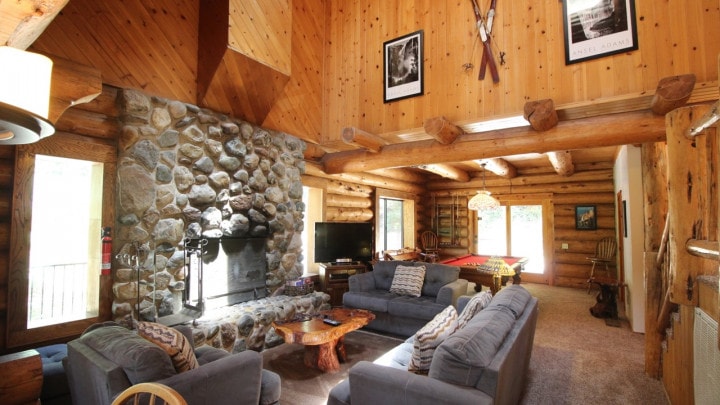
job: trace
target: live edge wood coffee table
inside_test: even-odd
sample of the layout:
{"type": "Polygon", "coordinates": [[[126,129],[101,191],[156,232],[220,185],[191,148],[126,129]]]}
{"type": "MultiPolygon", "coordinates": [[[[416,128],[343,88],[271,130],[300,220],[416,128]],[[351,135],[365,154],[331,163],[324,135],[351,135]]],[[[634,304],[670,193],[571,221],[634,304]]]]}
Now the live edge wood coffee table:
{"type": "Polygon", "coordinates": [[[305,345],[304,364],[309,367],[313,367],[326,372],[336,372],[340,369],[339,361],[346,362],[346,356],[344,342],[344,337],[347,333],[365,326],[375,318],[374,314],[366,310],[336,308],[326,311],[322,311],[317,315],[296,321],[282,322],[273,322],[273,326],[278,334],[283,337],[286,343],[297,343],[305,345]],[[337,327],[324,322],[325,318],[339,322],[337,327]]]}

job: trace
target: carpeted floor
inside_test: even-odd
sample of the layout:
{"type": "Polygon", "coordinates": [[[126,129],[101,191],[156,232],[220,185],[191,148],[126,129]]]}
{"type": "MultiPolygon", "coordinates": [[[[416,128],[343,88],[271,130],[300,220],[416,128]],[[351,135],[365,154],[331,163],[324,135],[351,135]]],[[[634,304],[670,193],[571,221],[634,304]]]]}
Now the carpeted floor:
{"type": "MultiPolygon", "coordinates": [[[[588,310],[595,302],[594,294],[588,295],[585,290],[530,284],[523,284],[539,301],[539,315],[526,389],[522,404],[641,404],[664,405],[668,403],[662,383],[644,375],[644,335],[632,332],[627,321],[621,319],[619,327],[607,326],[604,320],[592,317],[588,310]]],[[[325,404],[329,390],[347,376],[349,368],[359,360],[374,360],[386,351],[400,343],[400,339],[363,331],[355,331],[346,336],[348,363],[342,364],[339,373],[326,374],[303,366],[303,346],[284,344],[263,352],[264,367],[282,375],[282,391],[281,404],[286,405],[306,405],[325,404]]]]}

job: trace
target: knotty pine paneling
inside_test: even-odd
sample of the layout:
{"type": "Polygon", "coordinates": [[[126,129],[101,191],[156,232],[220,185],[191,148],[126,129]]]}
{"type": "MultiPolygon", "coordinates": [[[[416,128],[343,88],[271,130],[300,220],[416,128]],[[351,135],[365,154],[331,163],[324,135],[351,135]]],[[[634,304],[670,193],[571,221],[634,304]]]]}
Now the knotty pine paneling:
{"type": "Polygon", "coordinates": [[[484,81],[477,81],[477,71],[481,56],[470,1],[442,2],[399,0],[348,0],[328,2],[328,39],[325,54],[323,141],[340,139],[340,130],[346,126],[354,126],[378,135],[421,127],[425,119],[444,114],[451,122],[519,114],[527,101],[551,98],[559,105],[654,91],[660,78],[694,72],[699,83],[717,80],[716,58],[720,50],[720,38],[717,34],[717,22],[720,18],[720,2],[716,0],[686,2],[679,0],[635,2],[639,50],[566,66],[564,56],[562,3],[555,0],[531,2],[505,2],[498,5],[493,37],[495,53],[505,52],[505,64],[500,67],[500,83],[495,85],[488,76],[484,81]],[[420,29],[424,31],[425,95],[384,104],[382,100],[383,42],[420,29]],[[475,67],[468,71],[462,68],[467,62],[475,67]]]}

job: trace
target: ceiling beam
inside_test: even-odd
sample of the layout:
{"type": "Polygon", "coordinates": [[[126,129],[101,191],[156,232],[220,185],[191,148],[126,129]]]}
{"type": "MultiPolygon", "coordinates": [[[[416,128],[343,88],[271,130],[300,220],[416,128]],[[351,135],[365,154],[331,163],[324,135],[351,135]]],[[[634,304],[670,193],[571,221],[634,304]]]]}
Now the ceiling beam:
{"type": "Polygon", "coordinates": [[[425,121],[424,126],[425,132],[440,143],[443,144],[452,144],[457,138],[457,137],[465,133],[463,129],[452,123],[444,116],[431,118],[425,121]]]}
{"type": "Polygon", "coordinates": [[[500,158],[490,158],[486,159],[481,159],[474,161],[479,165],[485,170],[487,170],[493,173],[498,176],[510,179],[517,176],[517,168],[509,162],[504,159],[500,158]]]}
{"type": "Polygon", "coordinates": [[[38,38],[64,7],[68,4],[69,0],[44,0],[42,1],[0,1],[0,45],[4,45],[11,46],[18,49],[25,50],[38,38]]]}
{"type": "Polygon", "coordinates": [[[326,173],[362,172],[370,170],[391,167],[414,166],[420,164],[443,163],[480,159],[528,153],[543,153],[560,150],[566,150],[665,141],[665,119],[646,110],[639,112],[629,112],[560,122],[556,127],[544,132],[538,132],[527,126],[460,136],[457,142],[449,145],[443,145],[431,140],[386,145],[381,152],[375,154],[360,150],[339,152],[325,155],[321,160],[326,173]]]}
{"type": "Polygon", "coordinates": [[[551,164],[558,175],[563,176],[571,176],[575,172],[575,168],[572,159],[572,153],[568,150],[563,151],[557,151],[547,152],[547,156],[551,164]]]}
{"type": "Polygon", "coordinates": [[[438,175],[442,177],[460,182],[468,182],[470,179],[470,175],[465,171],[446,164],[427,164],[423,165],[414,166],[424,170],[438,175]]]}
{"type": "Polygon", "coordinates": [[[366,149],[371,152],[376,153],[380,151],[383,146],[389,144],[384,139],[376,135],[364,131],[354,127],[345,127],[342,132],[342,140],[347,144],[366,149]]]}

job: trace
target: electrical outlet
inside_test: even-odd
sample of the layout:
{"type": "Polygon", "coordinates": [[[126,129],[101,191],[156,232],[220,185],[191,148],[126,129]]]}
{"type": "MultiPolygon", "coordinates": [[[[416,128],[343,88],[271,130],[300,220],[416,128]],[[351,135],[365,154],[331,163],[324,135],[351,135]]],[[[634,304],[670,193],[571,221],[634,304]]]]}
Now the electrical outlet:
{"type": "Polygon", "coordinates": [[[567,243],[562,243],[561,247],[563,250],[567,250],[569,247],[567,243]]]}

